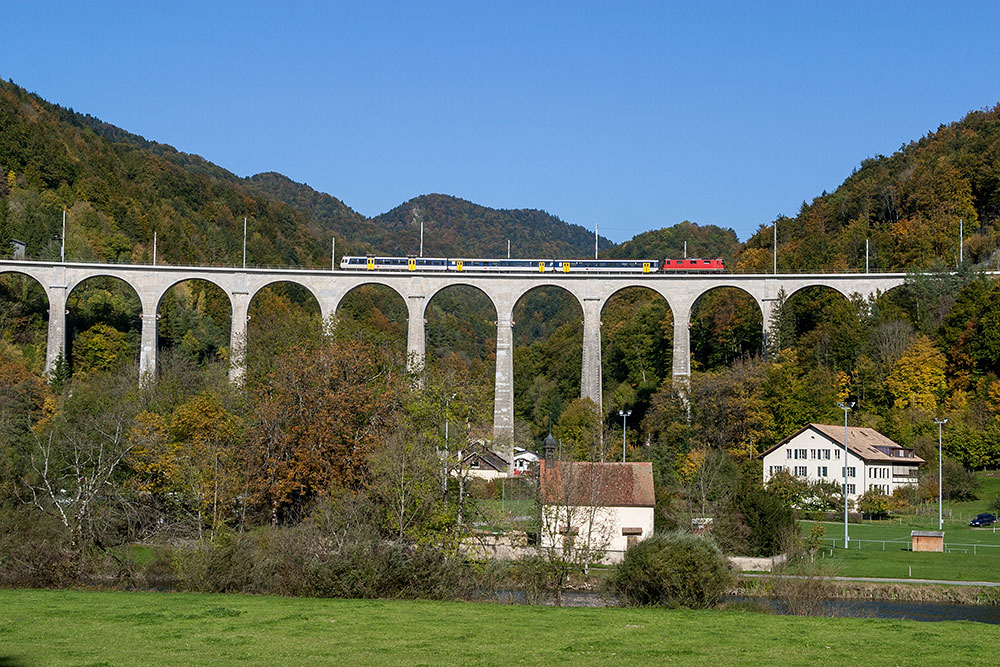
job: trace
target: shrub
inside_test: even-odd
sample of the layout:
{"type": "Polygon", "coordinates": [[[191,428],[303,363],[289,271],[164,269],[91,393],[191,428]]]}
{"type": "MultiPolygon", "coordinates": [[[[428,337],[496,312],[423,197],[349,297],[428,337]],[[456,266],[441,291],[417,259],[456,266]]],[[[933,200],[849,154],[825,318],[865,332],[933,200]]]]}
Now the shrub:
{"type": "Polygon", "coordinates": [[[626,552],[624,559],[614,570],[608,582],[609,591],[618,596],[623,604],[638,606],[657,606],[707,608],[716,605],[733,581],[733,576],[725,556],[714,543],[704,538],[677,531],[653,536],[632,547],[626,552]]]}
{"type": "Polygon", "coordinates": [[[773,475],[768,482],[766,487],[769,492],[782,499],[787,504],[791,506],[799,506],[802,501],[809,495],[810,489],[809,483],[805,480],[801,478],[793,476],[785,470],[781,470],[773,475]]]}
{"type": "Polygon", "coordinates": [[[741,555],[769,557],[778,554],[789,533],[796,530],[794,515],[791,507],[780,498],[771,494],[761,487],[746,483],[739,486],[731,510],[742,517],[742,521],[747,529],[746,547],[741,555]]]}
{"type": "Polygon", "coordinates": [[[80,563],[74,559],[69,547],[69,536],[61,524],[50,518],[23,508],[0,507],[0,587],[42,587],[57,586],[74,583],[80,563]]]}
{"type": "Polygon", "coordinates": [[[884,518],[891,512],[891,498],[884,493],[876,489],[868,489],[858,500],[858,508],[861,513],[871,518],[884,518]]]}
{"type": "MultiPolygon", "coordinates": [[[[979,480],[973,472],[965,468],[959,463],[946,457],[942,463],[942,493],[944,498],[955,501],[977,500],[980,487],[979,480]]],[[[920,477],[919,488],[920,498],[925,501],[936,501],[938,494],[938,483],[937,466],[932,464],[927,472],[920,477]]]]}

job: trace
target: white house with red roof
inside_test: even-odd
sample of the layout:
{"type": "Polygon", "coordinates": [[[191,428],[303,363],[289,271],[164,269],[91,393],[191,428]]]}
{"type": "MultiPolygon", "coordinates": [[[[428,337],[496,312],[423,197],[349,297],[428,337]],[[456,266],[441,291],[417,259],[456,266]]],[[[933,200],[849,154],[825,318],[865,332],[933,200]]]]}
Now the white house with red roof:
{"type": "MultiPolygon", "coordinates": [[[[913,449],[901,446],[873,429],[862,427],[848,427],[846,435],[846,472],[847,494],[850,499],[855,499],[869,490],[876,489],[890,495],[898,488],[917,484],[919,467],[925,461],[916,455],[913,449]]],[[[780,470],[810,482],[819,481],[833,482],[839,485],[844,484],[844,471],[845,427],[839,425],[809,424],[761,454],[763,461],[763,479],[765,483],[780,470]]]]}
{"type": "Polygon", "coordinates": [[[582,553],[590,561],[619,562],[628,547],[653,534],[655,498],[651,463],[583,462],[570,462],[549,460],[540,461],[539,475],[542,510],[542,527],[540,541],[542,548],[563,550],[567,557],[574,557],[571,552],[582,553]]]}

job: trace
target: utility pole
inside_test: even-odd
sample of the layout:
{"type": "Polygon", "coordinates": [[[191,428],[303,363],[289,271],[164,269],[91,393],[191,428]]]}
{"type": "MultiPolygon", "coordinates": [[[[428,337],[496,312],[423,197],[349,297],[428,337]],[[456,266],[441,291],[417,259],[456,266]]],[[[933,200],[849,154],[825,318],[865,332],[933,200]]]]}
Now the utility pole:
{"type": "Polygon", "coordinates": [[[155,230],[154,232],[152,262],[153,266],[156,266],[157,248],[157,233],[155,230]]]}
{"type": "Polygon", "coordinates": [[[247,219],[245,216],[244,220],[243,235],[243,268],[245,271],[246,265],[246,247],[247,225],[247,219]]]}
{"type": "Polygon", "coordinates": [[[777,248],[777,220],[775,220],[773,227],[773,272],[776,276],[777,270],[776,271],[777,248]]]}
{"type": "Polygon", "coordinates": [[[598,234],[599,224],[595,222],[595,246],[594,259],[597,260],[598,258],[598,234]]]}
{"type": "Polygon", "coordinates": [[[686,259],[687,257],[687,241],[684,241],[683,254],[683,258],[686,259]]]}
{"type": "Polygon", "coordinates": [[[424,234],[424,223],[421,217],[420,224],[420,241],[419,256],[423,258],[424,234]]]}
{"type": "Polygon", "coordinates": [[[845,421],[844,422],[844,452],[843,475],[844,516],[844,548],[847,549],[849,545],[848,522],[848,497],[847,474],[848,450],[848,413],[855,406],[855,402],[840,402],[837,406],[844,410],[845,421]]]}
{"type": "Polygon", "coordinates": [[[66,224],[66,213],[65,208],[62,212],[62,227],[61,250],[61,262],[65,262],[65,246],[66,224]]]}
{"type": "Polygon", "coordinates": [[[632,410],[619,410],[618,413],[623,419],[623,453],[622,462],[625,463],[626,461],[626,418],[632,414],[632,410]]]}
{"type": "Polygon", "coordinates": [[[507,259],[510,259],[510,239],[508,239],[507,242],[507,259]]]}
{"type": "Polygon", "coordinates": [[[964,259],[964,219],[960,218],[960,243],[959,264],[963,263],[964,259]]]}
{"type": "Polygon", "coordinates": [[[336,240],[335,235],[332,237],[331,250],[331,271],[336,270],[335,253],[335,242],[336,240]]]}
{"type": "Polygon", "coordinates": [[[942,491],[942,430],[943,424],[947,423],[948,419],[941,419],[935,418],[933,422],[939,426],[939,468],[938,472],[939,490],[939,530],[943,529],[942,491]]]}

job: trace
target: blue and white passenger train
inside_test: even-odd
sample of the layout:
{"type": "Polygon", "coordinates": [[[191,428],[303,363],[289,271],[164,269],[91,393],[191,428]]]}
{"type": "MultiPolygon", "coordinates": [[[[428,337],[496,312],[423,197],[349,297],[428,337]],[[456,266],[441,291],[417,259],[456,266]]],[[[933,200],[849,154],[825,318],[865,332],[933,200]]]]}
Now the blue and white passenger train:
{"type": "Polygon", "coordinates": [[[451,257],[380,257],[376,255],[368,255],[364,257],[345,255],[340,261],[340,268],[349,271],[446,271],[480,273],[652,273],[662,272],[673,273],[718,273],[727,269],[722,259],[665,259],[662,265],[656,259],[470,259],[451,257]]]}
{"type": "Polygon", "coordinates": [[[556,272],[569,273],[652,273],[664,271],[671,272],[718,272],[726,270],[722,259],[704,260],[698,259],[664,260],[662,268],[659,261],[654,259],[627,260],[494,259],[414,257],[385,257],[369,255],[365,256],[343,256],[340,265],[340,269],[359,271],[428,271],[510,273],[556,272]]]}

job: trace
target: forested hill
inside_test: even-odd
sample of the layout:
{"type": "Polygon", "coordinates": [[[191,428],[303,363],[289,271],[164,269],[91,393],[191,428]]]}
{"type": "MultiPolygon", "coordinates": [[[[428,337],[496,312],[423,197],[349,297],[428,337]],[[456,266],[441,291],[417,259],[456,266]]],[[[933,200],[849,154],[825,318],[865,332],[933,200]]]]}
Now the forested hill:
{"type": "MultiPolygon", "coordinates": [[[[996,266],[998,258],[993,255],[1000,239],[1000,104],[990,109],[971,112],[960,121],[944,125],[918,141],[911,142],[892,155],[869,158],[832,193],[824,193],[802,206],[798,216],[778,219],[778,270],[795,272],[822,269],[841,271],[864,270],[866,239],[870,239],[871,270],[898,270],[937,265],[954,266],[957,259],[960,220],[964,221],[965,260],[996,266]]],[[[763,225],[746,243],[736,269],[761,272],[771,266],[772,227],[763,225]]]]}
{"type": "Polygon", "coordinates": [[[678,258],[684,256],[685,248],[688,257],[712,258],[724,258],[729,266],[741,248],[738,238],[734,230],[713,225],[702,226],[688,221],[684,221],[671,227],[640,233],[632,239],[610,249],[602,255],[610,258],[651,259],[678,258]]]}
{"type": "MultiPolygon", "coordinates": [[[[488,257],[505,257],[510,239],[512,257],[524,258],[543,257],[593,257],[594,233],[581,226],[567,223],[541,210],[529,209],[493,209],[451,196],[439,194],[430,194],[414,198],[371,220],[383,231],[383,236],[373,241],[387,252],[404,254],[417,252],[419,248],[420,222],[424,223],[424,255],[451,256],[461,254],[488,257]]],[[[600,237],[600,248],[605,249],[613,245],[610,240],[600,237]]]]}
{"type": "Polygon", "coordinates": [[[158,260],[170,263],[235,263],[240,260],[243,216],[250,218],[248,253],[252,263],[310,265],[328,262],[329,233],[310,223],[308,214],[258,192],[235,175],[195,155],[182,153],[167,145],[151,142],[96,119],[47,102],[10,82],[0,81],[0,234],[5,250],[10,236],[26,241],[30,257],[58,258],[62,209],[67,210],[67,258],[76,260],[122,262],[150,261],[154,231],[158,236],[158,260]]]}
{"type": "MultiPolygon", "coordinates": [[[[157,233],[159,262],[232,264],[241,261],[243,216],[249,218],[248,259],[251,264],[328,266],[331,235],[338,236],[337,252],[416,253],[419,249],[419,220],[425,221],[425,254],[503,256],[509,238],[513,256],[589,256],[593,251],[593,233],[538,210],[496,210],[446,195],[427,195],[413,199],[376,218],[367,219],[336,198],[272,172],[242,178],[202,158],[144,138],[93,117],[48,102],[11,82],[0,82],[0,246],[6,251],[11,237],[27,241],[29,257],[58,258],[62,210],[67,210],[67,257],[76,261],[143,262],[151,260],[153,233],[157,233]]],[[[601,238],[601,248],[611,247],[611,242],[601,238]]]]}
{"type": "Polygon", "coordinates": [[[306,214],[312,229],[332,230],[340,240],[348,240],[349,247],[340,247],[337,254],[374,252],[378,250],[369,240],[380,235],[379,228],[364,216],[347,206],[343,201],[329,194],[317,191],[308,185],[296,182],[277,172],[264,172],[243,179],[255,190],[268,197],[281,201],[306,214]]]}

